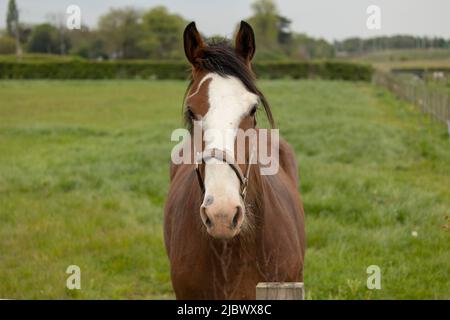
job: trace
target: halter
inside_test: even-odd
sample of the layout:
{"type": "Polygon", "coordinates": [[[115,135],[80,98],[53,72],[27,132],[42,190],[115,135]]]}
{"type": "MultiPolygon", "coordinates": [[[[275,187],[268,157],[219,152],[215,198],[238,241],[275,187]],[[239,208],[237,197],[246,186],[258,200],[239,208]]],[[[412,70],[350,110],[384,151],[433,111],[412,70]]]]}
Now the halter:
{"type": "Polygon", "coordinates": [[[201,175],[199,163],[206,163],[207,160],[211,159],[215,159],[228,164],[235,173],[240,183],[240,194],[244,202],[246,197],[250,170],[253,154],[254,149],[251,148],[249,159],[246,170],[245,176],[239,166],[232,157],[229,157],[229,155],[225,150],[221,150],[216,148],[208,149],[208,154],[202,156],[200,152],[196,154],[195,165],[195,169],[199,185],[203,194],[205,191],[205,186],[204,181],[201,175]]]}

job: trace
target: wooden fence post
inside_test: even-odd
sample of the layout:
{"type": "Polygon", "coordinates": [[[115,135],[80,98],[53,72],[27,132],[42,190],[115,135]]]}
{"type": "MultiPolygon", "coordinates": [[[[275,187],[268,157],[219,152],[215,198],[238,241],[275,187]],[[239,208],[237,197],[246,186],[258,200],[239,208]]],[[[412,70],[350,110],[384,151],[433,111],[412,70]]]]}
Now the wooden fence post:
{"type": "Polygon", "coordinates": [[[256,300],[304,300],[304,286],[303,282],[260,282],[256,287],[256,300]]]}

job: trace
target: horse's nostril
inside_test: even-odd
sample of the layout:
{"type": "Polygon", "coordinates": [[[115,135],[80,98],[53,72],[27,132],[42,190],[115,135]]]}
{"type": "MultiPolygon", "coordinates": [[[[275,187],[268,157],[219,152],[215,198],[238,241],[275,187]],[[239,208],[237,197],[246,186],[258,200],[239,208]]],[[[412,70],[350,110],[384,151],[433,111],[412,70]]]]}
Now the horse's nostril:
{"type": "Polygon", "coordinates": [[[205,226],[206,224],[207,228],[211,228],[212,226],[211,220],[210,220],[208,216],[205,221],[205,226]]]}
{"type": "Polygon", "coordinates": [[[236,209],[236,212],[233,218],[232,223],[232,227],[235,228],[236,228],[241,221],[242,219],[242,210],[240,206],[239,205],[236,209]]]}
{"type": "Polygon", "coordinates": [[[211,228],[212,226],[212,222],[209,217],[207,213],[206,214],[206,209],[205,207],[201,207],[200,213],[203,221],[207,228],[211,228]]]}

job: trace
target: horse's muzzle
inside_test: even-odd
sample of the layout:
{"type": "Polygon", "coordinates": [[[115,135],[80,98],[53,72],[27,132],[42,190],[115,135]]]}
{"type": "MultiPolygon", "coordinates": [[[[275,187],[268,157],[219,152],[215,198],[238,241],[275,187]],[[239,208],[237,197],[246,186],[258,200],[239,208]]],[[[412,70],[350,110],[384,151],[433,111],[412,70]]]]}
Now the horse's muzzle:
{"type": "Polygon", "coordinates": [[[200,215],[203,222],[207,230],[208,234],[217,239],[227,240],[232,238],[237,235],[240,231],[244,220],[244,211],[241,205],[233,206],[228,206],[228,208],[221,207],[219,208],[215,207],[214,205],[206,207],[202,205],[200,209],[200,215]]]}

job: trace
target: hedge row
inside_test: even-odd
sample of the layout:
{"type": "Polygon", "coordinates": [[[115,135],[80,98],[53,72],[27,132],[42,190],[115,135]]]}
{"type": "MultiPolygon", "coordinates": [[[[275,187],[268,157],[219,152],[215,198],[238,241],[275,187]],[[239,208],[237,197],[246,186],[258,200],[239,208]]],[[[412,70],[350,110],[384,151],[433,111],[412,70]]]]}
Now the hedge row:
{"type": "MultiPolygon", "coordinates": [[[[189,66],[181,62],[98,62],[71,61],[67,62],[0,62],[0,79],[135,79],[187,79],[189,66]]],[[[279,78],[315,78],[370,81],[372,74],[371,66],[351,63],[323,61],[325,62],[259,62],[254,64],[255,73],[260,78],[274,79],[279,78]]]]}
{"type": "Polygon", "coordinates": [[[296,79],[307,78],[316,78],[337,80],[364,81],[370,81],[372,76],[373,70],[370,65],[343,62],[327,61],[321,62],[303,62],[281,63],[274,62],[268,63],[258,63],[254,65],[255,72],[259,77],[272,79],[288,77],[296,79]]]}

